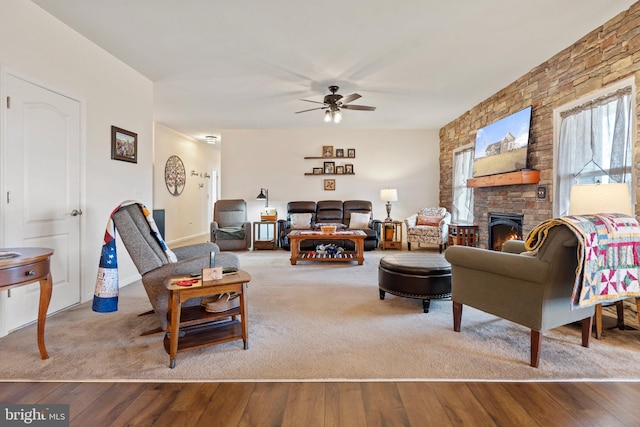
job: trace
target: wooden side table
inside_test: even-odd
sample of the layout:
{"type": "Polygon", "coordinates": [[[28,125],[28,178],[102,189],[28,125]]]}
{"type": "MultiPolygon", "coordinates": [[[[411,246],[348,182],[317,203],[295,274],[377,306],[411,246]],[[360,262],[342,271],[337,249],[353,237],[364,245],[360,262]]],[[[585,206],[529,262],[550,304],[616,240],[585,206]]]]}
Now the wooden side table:
{"type": "Polygon", "coordinates": [[[276,238],[277,234],[277,222],[270,220],[268,221],[261,221],[253,222],[253,249],[270,249],[274,250],[277,246],[277,242],[276,238]]]}
{"type": "Polygon", "coordinates": [[[477,239],[478,237],[478,225],[470,224],[449,224],[448,245],[452,245],[471,246],[476,247],[478,243],[477,239]]]}
{"type": "Polygon", "coordinates": [[[380,226],[380,233],[381,245],[383,250],[390,249],[402,249],[402,242],[403,234],[402,221],[383,221],[380,226]]]}
{"type": "Polygon", "coordinates": [[[164,346],[170,357],[169,367],[174,369],[176,362],[176,356],[178,352],[199,348],[230,341],[242,339],[244,344],[244,350],[249,348],[248,333],[247,302],[245,292],[251,277],[246,271],[239,270],[234,273],[225,275],[219,280],[205,281],[193,279],[189,277],[170,277],[165,280],[165,286],[170,292],[168,304],[170,320],[164,340],[164,346]],[[240,301],[239,307],[220,313],[209,313],[200,306],[195,306],[182,308],[182,303],[189,299],[220,294],[229,292],[238,293],[240,301]],[[182,281],[191,281],[190,286],[181,286],[176,283],[182,281]],[[231,317],[230,321],[223,320],[231,317]],[[239,314],[240,320],[236,320],[239,314]]]}
{"type": "Polygon", "coordinates": [[[37,327],[37,341],[40,354],[43,360],[48,359],[48,354],[45,346],[44,331],[47,313],[52,293],[52,279],[50,271],[50,258],[54,253],[53,249],[45,248],[1,248],[0,252],[6,253],[11,252],[19,254],[18,256],[0,258],[0,290],[6,290],[39,281],[40,285],[40,292],[37,327]]]}

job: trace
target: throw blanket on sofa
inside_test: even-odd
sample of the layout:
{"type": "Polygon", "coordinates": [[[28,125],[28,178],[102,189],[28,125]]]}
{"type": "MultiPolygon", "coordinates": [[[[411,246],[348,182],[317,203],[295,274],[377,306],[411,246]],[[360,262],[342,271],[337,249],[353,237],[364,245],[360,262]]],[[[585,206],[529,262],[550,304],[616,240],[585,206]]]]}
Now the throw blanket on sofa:
{"type": "Polygon", "coordinates": [[[112,312],[117,310],[119,286],[117,256],[115,235],[115,227],[112,217],[121,207],[133,204],[139,205],[150,227],[153,236],[155,237],[167,256],[168,262],[176,262],[177,259],[174,253],[167,247],[160,234],[151,213],[143,204],[129,200],[122,203],[112,211],[109,217],[105,231],[96,282],[92,307],[93,311],[100,312],[112,312]]]}
{"type": "Polygon", "coordinates": [[[560,225],[565,225],[575,233],[578,241],[578,264],[572,298],[573,308],[585,307],[608,301],[613,302],[627,297],[640,296],[640,287],[638,279],[640,274],[640,227],[635,218],[620,214],[604,214],[599,215],[569,216],[551,219],[540,224],[528,235],[525,246],[527,250],[534,250],[540,247],[546,238],[550,228],[560,225]]]}

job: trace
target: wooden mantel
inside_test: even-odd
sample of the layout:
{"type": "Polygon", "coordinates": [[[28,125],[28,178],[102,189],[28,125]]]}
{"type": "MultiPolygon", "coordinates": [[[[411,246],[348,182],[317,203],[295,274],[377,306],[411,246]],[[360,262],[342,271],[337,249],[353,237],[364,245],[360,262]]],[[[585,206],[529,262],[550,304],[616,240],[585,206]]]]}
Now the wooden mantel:
{"type": "Polygon", "coordinates": [[[540,170],[522,170],[519,171],[501,174],[485,176],[476,178],[467,179],[467,188],[489,187],[510,185],[529,184],[537,184],[540,180],[540,170]]]}

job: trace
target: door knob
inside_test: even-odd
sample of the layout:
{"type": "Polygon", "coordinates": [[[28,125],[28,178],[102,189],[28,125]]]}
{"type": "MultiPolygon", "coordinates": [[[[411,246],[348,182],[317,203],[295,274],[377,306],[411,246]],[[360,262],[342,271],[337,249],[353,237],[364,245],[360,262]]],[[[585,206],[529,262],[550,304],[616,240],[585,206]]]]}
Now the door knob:
{"type": "Polygon", "coordinates": [[[78,216],[83,214],[82,210],[75,209],[71,212],[71,216],[78,216]]]}

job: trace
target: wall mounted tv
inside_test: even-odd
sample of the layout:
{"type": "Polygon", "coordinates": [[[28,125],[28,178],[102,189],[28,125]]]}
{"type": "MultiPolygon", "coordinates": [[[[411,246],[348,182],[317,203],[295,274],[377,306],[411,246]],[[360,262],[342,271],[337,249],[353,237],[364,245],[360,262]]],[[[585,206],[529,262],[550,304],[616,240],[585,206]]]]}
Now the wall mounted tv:
{"type": "Polygon", "coordinates": [[[497,121],[478,130],[476,135],[473,176],[477,177],[517,171],[527,168],[527,154],[532,107],[530,106],[526,108],[497,121]]]}

